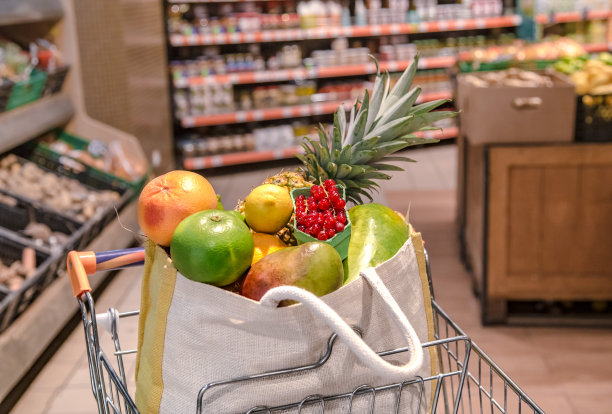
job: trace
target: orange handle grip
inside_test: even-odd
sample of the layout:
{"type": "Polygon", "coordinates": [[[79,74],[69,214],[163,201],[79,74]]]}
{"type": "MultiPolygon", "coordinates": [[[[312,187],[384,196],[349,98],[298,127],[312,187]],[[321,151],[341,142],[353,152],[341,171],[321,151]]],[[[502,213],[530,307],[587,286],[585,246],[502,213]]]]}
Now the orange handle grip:
{"type": "Polygon", "coordinates": [[[80,298],[85,292],[91,292],[91,287],[88,280],[87,273],[79,252],[72,251],[68,253],[67,262],[67,268],[71,281],[71,283],[74,297],[80,298]]]}

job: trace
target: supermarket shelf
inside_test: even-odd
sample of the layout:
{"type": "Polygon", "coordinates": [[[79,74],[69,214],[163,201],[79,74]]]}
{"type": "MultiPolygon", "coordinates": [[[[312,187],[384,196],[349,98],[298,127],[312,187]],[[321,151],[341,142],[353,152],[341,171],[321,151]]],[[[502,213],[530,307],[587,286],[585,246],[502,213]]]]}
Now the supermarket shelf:
{"type": "MultiPolygon", "coordinates": [[[[338,107],[342,105],[348,110],[354,101],[330,101],[326,102],[271,108],[245,111],[231,112],[219,114],[195,116],[189,116],[181,118],[181,125],[185,128],[230,124],[268,120],[285,119],[330,114],[334,113],[338,107]]],[[[441,91],[432,93],[422,94],[417,101],[417,103],[425,102],[440,99],[452,99],[452,91],[441,91]]]]}
{"type": "Polygon", "coordinates": [[[612,44],[604,42],[600,42],[602,43],[598,43],[584,44],[583,47],[588,53],[596,53],[610,51],[612,48],[612,44]]]}
{"type": "MultiPolygon", "coordinates": [[[[349,65],[314,68],[310,69],[302,68],[267,71],[245,72],[228,74],[212,75],[204,77],[193,77],[174,80],[174,87],[181,88],[211,84],[250,84],[294,80],[327,78],[373,74],[377,72],[374,62],[366,64],[349,65]]],[[[452,66],[457,59],[453,56],[439,56],[441,57],[421,58],[418,65],[419,69],[447,68],[452,66]]],[[[413,60],[404,60],[400,61],[379,62],[381,71],[398,72],[405,70],[413,60]]]]}
{"type": "Polygon", "coordinates": [[[63,10],[58,0],[2,0],[0,8],[0,26],[16,25],[21,24],[44,22],[52,22],[60,20],[63,15],[63,10]]]}
{"type": "Polygon", "coordinates": [[[418,23],[410,23],[358,26],[336,27],[322,27],[310,29],[272,30],[248,33],[178,35],[174,34],[170,35],[170,44],[176,47],[198,45],[213,45],[251,43],[292,41],[314,39],[325,39],[341,37],[366,37],[405,34],[483,29],[505,27],[514,27],[520,25],[522,18],[518,15],[494,17],[424,22],[418,23]]]}
{"type": "MultiPolygon", "coordinates": [[[[240,152],[199,157],[192,157],[183,159],[183,167],[188,170],[200,170],[217,167],[238,165],[252,163],[294,158],[295,154],[302,153],[303,149],[297,146],[274,150],[240,152]]],[[[429,131],[417,134],[426,138],[439,139],[446,139],[455,138],[458,133],[458,127],[450,127],[437,131],[429,131]]]]}
{"type": "Polygon", "coordinates": [[[70,99],[67,95],[61,94],[57,94],[39,100],[21,107],[16,108],[7,112],[0,114],[0,153],[4,152],[54,128],[63,125],[69,121],[74,114],[74,108],[70,99]]]}
{"type": "Polygon", "coordinates": [[[589,10],[591,11],[577,12],[563,12],[547,14],[538,14],[535,19],[536,23],[541,24],[550,24],[561,23],[576,22],[586,20],[590,20],[607,19],[612,16],[612,10],[589,10]]]}
{"type": "MultiPolygon", "coordinates": [[[[77,313],[79,309],[77,302],[72,295],[69,277],[65,276],[56,279],[49,285],[23,314],[9,326],[7,330],[0,336],[0,365],[4,371],[0,378],[0,401],[2,401],[15,385],[32,367],[36,361],[61,331],[77,313]]],[[[119,214],[118,219],[109,224],[91,244],[82,250],[97,251],[103,251],[130,247],[134,242],[134,234],[124,229],[138,228],[136,209],[136,202],[124,208],[119,214]]],[[[109,273],[101,273],[90,278],[91,287],[95,291],[102,283],[109,273]]]]}

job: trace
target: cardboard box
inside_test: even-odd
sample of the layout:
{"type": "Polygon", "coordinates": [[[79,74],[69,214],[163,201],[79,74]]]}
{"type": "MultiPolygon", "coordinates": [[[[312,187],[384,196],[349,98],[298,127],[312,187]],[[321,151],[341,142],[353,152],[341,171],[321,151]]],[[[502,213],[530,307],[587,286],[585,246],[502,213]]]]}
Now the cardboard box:
{"type": "Polygon", "coordinates": [[[547,74],[553,80],[554,86],[533,88],[500,86],[478,87],[465,80],[467,76],[478,76],[482,73],[463,74],[458,76],[457,103],[460,112],[461,132],[472,144],[503,143],[569,142],[573,140],[574,130],[576,99],[573,84],[563,75],[556,72],[541,72],[539,74],[547,74]]]}

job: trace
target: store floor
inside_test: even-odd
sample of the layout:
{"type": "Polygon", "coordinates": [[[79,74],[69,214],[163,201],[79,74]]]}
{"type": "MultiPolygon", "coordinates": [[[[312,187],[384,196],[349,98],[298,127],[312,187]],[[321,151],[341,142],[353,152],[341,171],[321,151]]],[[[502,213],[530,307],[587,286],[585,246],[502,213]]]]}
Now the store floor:
{"type": "MultiPolygon", "coordinates": [[[[411,223],[423,234],[429,252],[437,300],[451,316],[490,356],[504,370],[547,412],[556,414],[611,413],[612,407],[612,330],[599,328],[481,327],[479,320],[479,303],[472,293],[470,279],[459,259],[459,248],[455,234],[456,147],[452,145],[441,145],[411,151],[410,156],[419,162],[407,166],[407,172],[395,174],[393,179],[383,185],[383,190],[376,200],[400,211],[410,210],[411,223]]],[[[17,414],[74,414],[98,412],[91,392],[82,326],[79,326],[33,382],[12,413],[17,414]]],[[[95,304],[98,311],[114,306],[123,311],[137,309],[139,305],[139,269],[132,269],[120,273],[95,304]]],[[[242,173],[210,175],[211,181],[227,205],[246,195],[251,187],[257,184],[266,176],[275,173],[278,169],[260,169],[242,173]]],[[[136,319],[121,319],[120,333],[123,349],[133,348],[136,340],[136,319]]],[[[133,392],[134,358],[127,355],[127,376],[130,381],[129,388],[133,392]]]]}

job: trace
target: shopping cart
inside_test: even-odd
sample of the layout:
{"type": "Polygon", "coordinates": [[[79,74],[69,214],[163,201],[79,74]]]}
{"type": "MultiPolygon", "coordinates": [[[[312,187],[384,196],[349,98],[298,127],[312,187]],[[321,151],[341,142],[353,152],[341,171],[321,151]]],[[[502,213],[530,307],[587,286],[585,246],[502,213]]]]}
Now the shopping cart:
{"type": "MultiPolygon", "coordinates": [[[[355,399],[367,399],[368,413],[374,413],[374,403],[377,397],[393,395],[395,399],[395,413],[399,413],[404,391],[411,387],[412,395],[418,395],[417,412],[421,412],[421,403],[426,383],[430,382],[433,397],[431,406],[434,413],[544,413],[458,326],[434,300],[429,263],[427,259],[427,273],[432,294],[432,304],[434,316],[435,340],[424,344],[424,348],[436,347],[439,373],[427,378],[407,378],[405,382],[374,387],[365,384],[347,393],[339,395],[307,395],[301,400],[284,406],[272,407],[257,405],[256,401],[247,413],[324,412],[333,405],[335,413],[340,406],[343,412],[351,413],[355,399]]],[[[123,357],[135,353],[137,350],[122,350],[118,332],[119,319],[138,316],[139,312],[134,311],[122,313],[113,308],[97,315],[87,276],[96,272],[144,264],[144,248],[135,248],[100,253],[71,251],[68,256],[68,271],[70,275],[74,294],[79,303],[84,327],[92,390],[98,406],[99,413],[139,413],[128,390],[123,357]],[[110,336],[114,349],[107,349],[108,355],[101,347],[100,335],[105,330],[110,336]]],[[[319,368],[331,357],[336,339],[335,333],[329,339],[319,358],[315,358],[310,365],[234,378],[223,379],[203,385],[193,405],[195,413],[207,413],[207,396],[212,388],[228,387],[227,396],[231,398],[232,389],[247,381],[260,381],[272,377],[281,377],[319,368]]],[[[378,353],[383,357],[406,352],[409,348],[399,348],[378,353]]]]}

